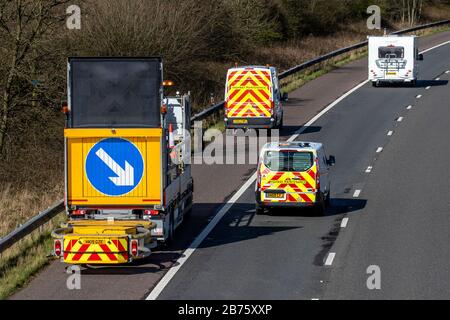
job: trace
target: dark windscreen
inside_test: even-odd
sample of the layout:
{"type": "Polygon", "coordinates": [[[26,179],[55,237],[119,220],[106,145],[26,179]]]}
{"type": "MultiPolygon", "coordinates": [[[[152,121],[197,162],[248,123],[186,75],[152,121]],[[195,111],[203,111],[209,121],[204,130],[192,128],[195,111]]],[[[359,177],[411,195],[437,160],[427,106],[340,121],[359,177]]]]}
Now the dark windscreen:
{"type": "Polygon", "coordinates": [[[265,155],[264,159],[264,163],[271,171],[284,172],[302,172],[306,171],[312,167],[314,163],[313,156],[312,152],[306,152],[284,151],[280,152],[276,151],[268,151],[265,155]]]}
{"type": "Polygon", "coordinates": [[[162,83],[160,65],[161,60],[157,58],[131,59],[97,59],[75,58],[70,60],[71,125],[75,128],[115,128],[160,127],[160,88],[162,83]]]}
{"type": "Polygon", "coordinates": [[[387,58],[396,59],[400,59],[404,58],[404,47],[380,47],[379,50],[379,57],[380,59],[387,58]]]}

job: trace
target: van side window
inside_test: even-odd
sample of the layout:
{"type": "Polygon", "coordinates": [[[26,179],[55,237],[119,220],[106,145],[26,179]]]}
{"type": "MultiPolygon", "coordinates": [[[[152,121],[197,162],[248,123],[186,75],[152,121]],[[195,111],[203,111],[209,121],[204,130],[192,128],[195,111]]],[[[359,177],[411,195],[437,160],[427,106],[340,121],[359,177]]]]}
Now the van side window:
{"type": "Polygon", "coordinates": [[[279,85],[277,76],[275,72],[273,72],[272,75],[274,87],[274,99],[278,99],[277,100],[280,98],[279,85]]]}

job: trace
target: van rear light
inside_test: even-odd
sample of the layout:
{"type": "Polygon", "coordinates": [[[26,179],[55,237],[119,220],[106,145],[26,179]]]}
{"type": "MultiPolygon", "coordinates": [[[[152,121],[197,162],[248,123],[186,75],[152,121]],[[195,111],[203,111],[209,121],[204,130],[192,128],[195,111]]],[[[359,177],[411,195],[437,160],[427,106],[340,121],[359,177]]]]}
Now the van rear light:
{"type": "Polygon", "coordinates": [[[157,210],[144,210],[144,215],[151,216],[155,216],[159,215],[159,211],[157,210]]]}
{"type": "Polygon", "coordinates": [[[134,258],[135,257],[138,255],[138,240],[133,239],[132,241],[131,239],[131,244],[130,248],[131,254],[134,258]]]}
{"type": "Polygon", "coordinates": [[[58,257],[60,257],[62,253],[62,241],[59,239],[55,239],[54,242],[54,255],[58,257]]]}

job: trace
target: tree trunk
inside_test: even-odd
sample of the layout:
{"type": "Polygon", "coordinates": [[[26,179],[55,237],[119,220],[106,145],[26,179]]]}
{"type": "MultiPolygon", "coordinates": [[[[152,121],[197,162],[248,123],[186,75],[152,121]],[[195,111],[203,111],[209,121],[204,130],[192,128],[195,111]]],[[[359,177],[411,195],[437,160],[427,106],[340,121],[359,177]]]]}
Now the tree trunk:
{"type": "Polygon", "coordinates": [[[7,127],[11,98],[11,93],[12,85],[16,67],[16,54],[12,58],[11,64],[7,80],[5,86],[2,102],[2,115],[0,121],[0,157],[3,153],[3,150],[5,142],[7,127]]]}

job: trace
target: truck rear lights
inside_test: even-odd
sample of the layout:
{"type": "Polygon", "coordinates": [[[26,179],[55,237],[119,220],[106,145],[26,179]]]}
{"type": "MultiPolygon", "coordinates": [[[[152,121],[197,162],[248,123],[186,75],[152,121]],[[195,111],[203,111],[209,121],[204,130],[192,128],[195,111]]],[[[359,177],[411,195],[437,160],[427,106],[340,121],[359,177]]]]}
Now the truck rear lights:
{"type": "Polygon", "coordinates": [[[157,210],[144,210],[144,215],[151,216],[155,216],[159,215],[159,211],[157,210]]]}
{"type": "Polygon", "coordinates": [[[74,210],[72,213],[72,215],[79,216],[86,215],[87,211],[85,210],[74,210]]]}
{"type": "Polygon", "coordinates": [[[54,255],[58,257],[60,257],[62,253],[62,241],[59,239],[55,239],[54,242],[54,255]]]}
{"type": "Polygon", "coordinates": [[[131,243],[130,248],[131,254],[134,258],[135,257],[138,255],[138,240],[132,239],[130,245],[131,243]]]}

